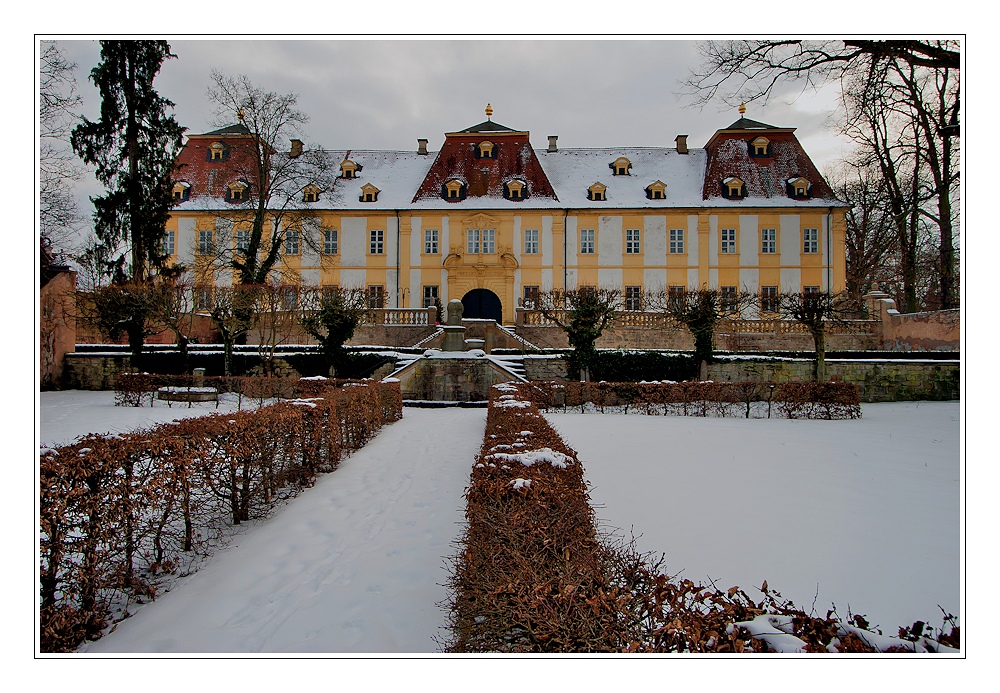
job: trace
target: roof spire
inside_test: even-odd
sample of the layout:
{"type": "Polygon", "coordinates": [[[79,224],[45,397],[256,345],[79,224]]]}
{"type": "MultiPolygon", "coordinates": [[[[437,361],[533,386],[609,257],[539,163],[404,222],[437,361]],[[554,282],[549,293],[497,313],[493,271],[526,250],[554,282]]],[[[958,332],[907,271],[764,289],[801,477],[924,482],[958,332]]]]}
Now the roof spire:
{"type": "Polygon", "coordinates": [[[486,108],[485,111],[488,120],[490,120],[493,113],[493,109],[490,103],[488,103],[486,108]]]}
{"type": "Polygon", "coordinates": [[[746,107],[745,103],[741,103],[738,110],[741,116],[743,116],[746,112],[746,107]]]}

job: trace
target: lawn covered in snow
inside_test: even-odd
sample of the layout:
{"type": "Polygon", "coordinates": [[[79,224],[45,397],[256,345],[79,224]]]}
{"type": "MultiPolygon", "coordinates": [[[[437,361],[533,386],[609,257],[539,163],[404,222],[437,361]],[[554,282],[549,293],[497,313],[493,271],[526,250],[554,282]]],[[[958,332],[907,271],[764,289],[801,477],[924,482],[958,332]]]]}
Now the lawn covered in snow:
{"type": "Polygon", "coordinates": [[[919,620],[941,627],[941,608],[960,616],[960,521],[961,479],[959,402],[909,402],[864,404],[862,419],[837,421],[771,419],[765,420],[571,413],[547,414],[548,419],[580,456],[602,526],[634,533],[639,550],[665,555],[665,570],[697,581],[715,580],[723,589],[737,584],[758,599],[763,581],[806,611],[823,616],[833,603],[844,620],[850,612],[864,614],[888,635],[919,620]]]}

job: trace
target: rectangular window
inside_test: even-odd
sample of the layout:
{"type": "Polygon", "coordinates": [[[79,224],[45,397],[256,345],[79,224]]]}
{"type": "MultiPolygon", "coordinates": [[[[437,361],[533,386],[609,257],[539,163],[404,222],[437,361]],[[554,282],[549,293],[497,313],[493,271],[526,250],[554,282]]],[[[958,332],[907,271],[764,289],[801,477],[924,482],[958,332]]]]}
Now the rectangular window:
{"type": "Polygon", "coordinates": [[[467,229],[467,254],[478,254],[480,251],[480,229],[467,229]]]}
{"type": "Polygon", "coordinates": [[[327,302],[335,300],[339,292],[339,285],[324,285],[321,290],[321,294],[322,300],[327,302]]]}
{"type": "Polygon", "coordinates": [[[684,229],[669,229],[669,254],[684,254],[684,229]]]}
{"type": "Polygon", "coordinates": [[[640,254],[640,229],[626,229],[626,246],[625,250],[626,254],[640,254]]]}
{"type": "Polygon", "coordinates": [[[761,286],[761,294],[760,309],[761,313],[778,313],[778,305],[777,286],[761,286]]]}
{"type": "Polygon", "coordinates": [[[248,250],[250,243],[250,236],[251,232],[248,230],[237,230],[235,233],[235,246],[237,251],[242,251],[244,252],[248,250]]]}
{"type": "Polygon", "coordinates": [[[639,286],[626,286],[624,294],[624,308],[628,311],[642,311],[642,288],[639,286]]]}
{"type": "Polygon", "coordinates": [[[161,252],[166,255],[171,256],[175,253],[175,232],[171,230],[172,231],[166,231],[162,240],[161,247],[161,252]]]}
{"type": "Polygon", "coordinates": [[[287,311],[295,310],[298,305],[298,292],[296,287],[292,286],[281,287],[281,309],[287,311]]]}
{"type": "Polygon", "coordinates": [[[384,230],[370,230],[370,254],[379,255],[384,253],[384,230]]]}
{"type": "Polygon", "coordinates": [[[437,229],[424,229],[424,254],[438,254],[439,251],[438,246],[439,238],[437,229]]]}
{"type": "Polygon", "coordinates": [[[212,230],[199,230],[198,235],[198,254],[205,255],[211,254],[213,251],[213,244],[212,240],[213,234],[212,230]]]}
{"type": "Polygon", "coordinates": [[[435,305],[439,296],[439,287],[436,285],[424,285],[423,290],[422,307],[427,308],[435,305]]]}
{"type": "Polygon", "coordinates": [[[369,309],[382,309],[385,305],[385,288],[381,285],[369,285],[368,290],[367,301],[369,309]]]}
{"type": "Polygon", "coordinates": [[[538,237],[538,229],[526,229],[524,232],[524,254],[536,254],[539,252],[538,237]]]}
{"type": "Polygon", "coordinates": [[[724,313],[733,313],[737,311],[738,307],[737,286],[720,286],[720,311],[724,313]]]}
{"type": "Polygon", "coordinates": [[[683,307],[684,301],[686,294],[686,286],[668,286],[668,301],[671,309],[680,311],[683,307]]]}
{"type": "Polygon", "coordinates": [[[326,229],[323,233],[323,254],[332,255],[338,254],[338,230],[334,229],[326,229]]]}
{"type": "Polygon", "coordinates": [[[286,255],[297,255],[300,251],[300,247],[299,232],[296,230],[286,230],[284,233],[284,251],[286,255]]]}
{"type": "Polygon", "coordinates": [[[524,308],[531,309],[537,307],[537,302],[539,294],[539,286],[523,286],[523,299],[522,304],[524,308]]]}
{"type": "Polygon", "coordinates": [[[202,286],[194,288],[194,302],[196,311],[211,311],[213,307],[213,290],[211,286],[202,286]]]}
{"type": "Polygon", "coordinates": [[[591,229],[581,229],[580,234],[580,254],[594,254],[595,250],[595,230],[591,229]]]}
{"type": "Polygon", "coordinates": [[[819,242],[819,234],[817,228],[805,228],[803,231],[803,253],[810,254],[814,254],[819,252],[818,244],[819,242]]]}
{"type": "Polygon", "coordinates": [[[736,229],[721,229],[721,245],[720,252],[724,254],[732,254],[737,252],[736,247],[736,229]]]}
{"type": "Polygon", "coordinates": [[[776,229],[772,228],[763,228],[761,231],[761,254],[772,254],[776,253],[776,229]]]}
{"type": "Polygon", "coordinates": [[[491,229],[484,229],[482,232],[482,252],[485,254],[495,254],[495,230],[491,229]]]}

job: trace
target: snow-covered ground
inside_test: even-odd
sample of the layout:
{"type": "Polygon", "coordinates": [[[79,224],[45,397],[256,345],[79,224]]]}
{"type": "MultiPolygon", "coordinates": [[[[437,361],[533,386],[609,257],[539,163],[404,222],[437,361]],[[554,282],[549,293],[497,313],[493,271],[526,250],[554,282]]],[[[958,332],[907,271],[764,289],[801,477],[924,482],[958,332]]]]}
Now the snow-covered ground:
{"type": "MultiPolygon", "coordinates": [[[[834,602],[844,617],[848,606],[894,633],[896,626],[938,617],[938,604],[959,616],[959,405],[955,403],[864,404],[864,418],[853,421],[795,421],[563,414],[550,418],[581,456],[602,523],[636,533],[640,549],[666,554],[666,568],[695,580],[714,578],[724,587],[738,584],[752,595],[763,580],[808,610],[814,598],[820,615],[834,602]]],[[[162,652],[247,653],[434,653],[446,614],[436,604],[446,597],[447,561],[461,528],[464,488],[483,434],[485,409],[407,409],[402,420],[384,428],[377,438],[264,522],[250,528],[204,567],[118,625],[115,632],[81,650],[88,653],[162,652]]],[[[40,394],[42,443],[60,445],[88,431],[121,431],[183,416],[215,412],[215,406],[115,408],[112,393],[54,392],[40,394]]]]}
{"type": "MultiPolygon", "coordinates": [[[[243,533],[198,572],[177,582],[171,591],[137,610],[105,637],[80,649],[90,653],[427,653],[438,652],[445,612],[437,604],[446,598],[447,564],[463,522],[464,492],[485,425],[485,409],[430,410],[407,408],[403,419],[386,427],[375,439],[272,516],[243,533]]],[[[112,393],[42,393],[42,441],[66,442],[93,425],[103,431],[146,425],[144,420],[167,421],[184,408],[115,408],[104,402],[112,393]]]]}
{"type": "Polygon", "coordinates": [[[862,419],[841,421],[759,420],[600,414],[547,414],[548,419],[578,453],[591,486],[591,497],[603,526],[634,533],[638,549],[665,555],[665,569],[698,582],[713,579],[724,589],[737,584],[758,599],[763,581],[800,607],[823,616],[834,603],[841,618],[859,612],[889,635],[920,620],[941,628],[941,608],[960,616],[960,408],[957,402],[864,403],[862,419]]]}

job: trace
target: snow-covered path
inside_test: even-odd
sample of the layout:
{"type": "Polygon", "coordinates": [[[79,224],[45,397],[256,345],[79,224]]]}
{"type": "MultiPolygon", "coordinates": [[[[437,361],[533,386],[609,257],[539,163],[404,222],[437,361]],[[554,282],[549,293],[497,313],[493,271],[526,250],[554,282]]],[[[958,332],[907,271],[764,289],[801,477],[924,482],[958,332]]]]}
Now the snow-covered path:
{"type": "Polygon", "coordinates": [[[431,653],[439,650],[435,637],[444,635],[445,612],[436,604],[447,597],[443,586],[449,574],[446,558],[451,555],[463,521],[463,495],[485,426],[485,409],[430,410],[406,408],[403,419],[384,428],[374,440],[268,520],[239,537],[198,572],[180,581],[175,588],[118,625],[116,631],[79,651],[93,653],[155,652],[226,653],[431,653]]]}

